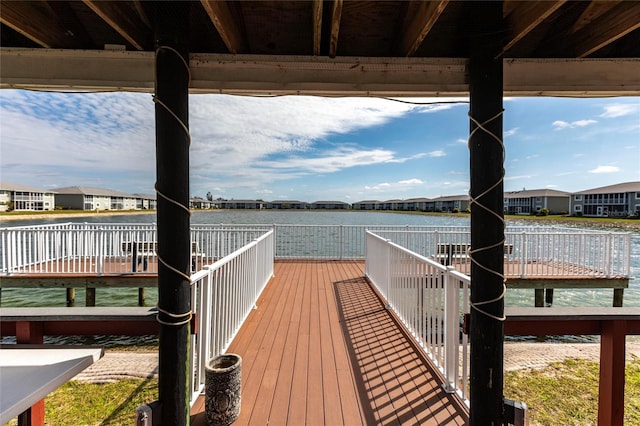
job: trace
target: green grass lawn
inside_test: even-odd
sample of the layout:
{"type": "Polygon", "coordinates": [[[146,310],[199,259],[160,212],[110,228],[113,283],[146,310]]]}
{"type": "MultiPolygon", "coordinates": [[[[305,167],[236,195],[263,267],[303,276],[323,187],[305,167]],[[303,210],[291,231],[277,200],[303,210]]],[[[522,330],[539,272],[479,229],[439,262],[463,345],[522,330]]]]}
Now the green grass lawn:
{"type": "MultiPolygon", "coordinates": [[[[563,362],[554,363],[545,369],[510,372],[505,374],[504,395],[510,399],[526,402],[529,408],[531,425],[561,425],[570,426],[597,425],[597,418],[599,363],[582,360],[567,360],[563,362]]],[[[625,426],[640,425],[640,358],[627,363],[625,381],[625,415],[624,422],[625,426]]]]}
{"type": "MultiPolygon", "coordinates": [[[[134,425],[136,408],[151,403],[158,398],[157,389],[158,383],[157,379],[127,379],[111,383],[99,384],[92,384],[73,381],[69,382],[58,389],[45,399],[45,421],[47,425],[64,426],[109,425],[134,425]]],[[[9,425],[16,425],[18,421],[14,420],[9,425]]]]}

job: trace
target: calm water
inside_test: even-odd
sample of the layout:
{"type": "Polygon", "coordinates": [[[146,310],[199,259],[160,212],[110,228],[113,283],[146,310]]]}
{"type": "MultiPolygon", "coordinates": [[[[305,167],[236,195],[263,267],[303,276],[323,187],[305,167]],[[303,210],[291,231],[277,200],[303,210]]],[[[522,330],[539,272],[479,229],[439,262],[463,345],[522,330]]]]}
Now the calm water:
{"type": "MultiPolygon", "coordinates": [[[[191,223],[196,224],[304,224],[329,225],[333,224],[354,225],[417,225],[440,226],[460,226],[469,225],[469,216],[460,217],[371,212],[268,211],[213,211],[193,213],[191,223]]],[[[63,290],[55,289],[3,289],[2,294],[2,306],[64,306],[65,294],[63,290]]],[[[554,291],[554,306],[610,306],[612,299],[612,290],[585,290],[559,289],[554,291]]],[[[83,217],[73,218],[5,222],[2,226],[12,226],[66,222],[109,223],[149,223],[155,221],[155,214],[144,215],[83,217]]],[[[640,307],[640,232],[636,231],[632,235],[631,273],[634,277],[624,295],[624,306],[640,307]]],[[[99,306],[135,306],[137,302],[137,289],[98,289],[95,302],[99,306]]],[[[517,290],[509,289],[506,299],[506,306],[533,306],[534,302],[533,290],[517,290]]],[[[147,289],[147,304],[151,306],[155,304],[157,295],[155,289],[147,289]]],[[[81,306],[84,302],[84,291],[77,289],[76,294],[76,303],[81,306]]],[[[519,225],[536,225],[527,222],[519,225]]]]}

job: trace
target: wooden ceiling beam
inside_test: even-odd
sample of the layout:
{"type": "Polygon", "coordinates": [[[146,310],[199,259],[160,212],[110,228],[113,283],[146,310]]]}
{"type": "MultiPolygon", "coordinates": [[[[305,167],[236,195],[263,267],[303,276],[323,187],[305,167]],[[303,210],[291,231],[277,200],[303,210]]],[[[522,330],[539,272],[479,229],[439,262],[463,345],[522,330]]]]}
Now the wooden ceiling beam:
{"type": "Polygon", "coordinates": [[[513,0],[504,3],[504,13],[507,23],[508,32],[506,41],[501,53],[503,54],[511,48],[562,6],[567,1],[565,0],[528,2],[517,2],[513,0]],[[518,3],[517,7],[515,7],[515,3],[518,3]]]}
{"type": "Polygon", "coordinates": [[[611,43],[617,40],[640,27],[640,2],[632,1],[634,2],[622,2],[580,29],[570,36],[563,48],[565,52],[575,52],[575,57],[580,58],[585,58],[611,43]],[[593,29],[600,29],[597,32],[593,29]]]}
{"type": "Polygon", "coordinates": [[[226,1],[212,0],[201,0],[201,3],[210,19],[214,25],[230,53],[237,54],[246,52],[247,48],[247,44],[239,26],[235,22],[232,12],[226,1]]]}
{"type": "Polygon", "coordinates": [[[150,42],[144,34],[148,32],[142,20],[138,19],[138,15],[132,13],[125,3],[105,1],[83,0],[84,4],[86,5],[137,50],[145,50],[150,42]]]}
{"type": "Polygon", "coordinates": [[[72,34],[59,22],[51,8],[45,2],[31,2],[11,1],[9,2],[2,2],[0,18],[1,22],[44,48],[62,48],[75,47],[70,45],[72,34]]]}
{"type": "Polygon", "coordinates": [[[448,4],[450,0],[442,0],[438,1],[427,1],[411,2],[408,7],[404,27],[406,30],[403,32],[399,47],[400,54],[407,57],[413,55],[421,45],[426,36],[431,30],[448,4]]]}
{"type": "MultiPolygon", "coordinates": [[[[384,58],[296,56],[190,54],[191,84],[190,89],[192,93],[287,95],[424,97],[429,96],[468,96],[468,60],[461,58],[384,58]]],[[[152,93],[154,86],[154,52],[125,51],[0,48],[0,88],[24,89],[138,91],[152,93]]],[[[640,59],[511,59],[504,62],[504,96],[562,96],[585,97],[610,96],[640,96],[640,59]]]]}
{"type": "Polygon", "coordinates": [[[330,42],[329,49],[329,58],[335,58],[337,53],[338,39],[342,11],[343,5],[343,0],[334,0],[333,2],[331,24],[330,42]]]}
{"type": "Polygon", "coordinates": [[[321,47],[322,14],[323,8],[323,0],[314,0],[313,3],[312,20],[313,18],[312,26],[313,24],[313,55],[318,56],[320,55],[321,47]]]}

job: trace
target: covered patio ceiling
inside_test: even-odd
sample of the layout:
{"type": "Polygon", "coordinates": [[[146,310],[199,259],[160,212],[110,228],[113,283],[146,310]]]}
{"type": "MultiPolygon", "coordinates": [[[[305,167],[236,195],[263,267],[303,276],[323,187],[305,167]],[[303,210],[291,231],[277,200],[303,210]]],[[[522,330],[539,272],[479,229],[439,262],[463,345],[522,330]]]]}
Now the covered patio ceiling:
{"type": "MultiPolygon", "coordinates": [[[[207,93],[298,94],[380,96],[459,96],[468,94],[468,59],[472,54],[469,34],[483,27],[483,22],[471,13],[467,1],[213,1],[191,2],[189,44],[191,75],[190,91],[207,93]]],[[[0,10],[1,48],[0,85],[4,88],[27,88],[152,91],[154,78],[154,13],[152,1],[35,1],[3,2],[0,10]]],[[[504,1],[503,14],[505,22],[502,47],[495,55],[504,59],[504,94],[516,96],[595,96],[640,95],[640,1],[504,1]]]]}

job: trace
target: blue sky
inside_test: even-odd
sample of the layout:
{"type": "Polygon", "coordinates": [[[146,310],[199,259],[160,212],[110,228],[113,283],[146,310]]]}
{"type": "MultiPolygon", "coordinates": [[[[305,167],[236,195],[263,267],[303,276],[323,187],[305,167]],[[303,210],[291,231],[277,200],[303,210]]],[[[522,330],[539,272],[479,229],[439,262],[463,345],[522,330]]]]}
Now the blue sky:
{"type": "MultiPolygon", "coordinates": [[[[457,101],[461,103],[416,105],[375,98],[274,97],[266,98],[219,95],[190,95],[191,165],[191,196],[204,196],[210,191],[214,198],[359,201],[464,194],[469,189],[468,107],[464,99],[410,99],[415,102],[457,101]]],[[[154,105],[150,94],[130,93],[71,94],[4,90],[0,91],[0,180],[47,189],[75,185],[108,188],[130,193],[152,193],[155,180],[154,105]]],[[[504,100],[505,168],[505,190],[549,188],[571,192],[623,182],[640,180],[640,97],[582,99],[568,98],[508,98],[504,100]]]]}

